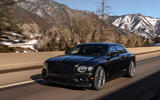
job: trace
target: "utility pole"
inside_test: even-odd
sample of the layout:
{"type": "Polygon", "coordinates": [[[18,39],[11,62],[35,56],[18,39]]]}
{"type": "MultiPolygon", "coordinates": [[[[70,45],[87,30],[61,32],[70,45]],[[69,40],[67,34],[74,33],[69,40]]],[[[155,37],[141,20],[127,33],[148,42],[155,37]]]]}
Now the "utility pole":
{"type": "Polygon", "coordinates": [[[99,33],[100,38],[100,42],[103,42],[103,37],[104,39],[103,33],[104,35],[104,30],[106,27],[103,23],[106,23],[104,22],[103,21],[105,21],[105,16],[107,13],[107,9],[110,8],[107,4],[107,0],[102,0],[100,4],[102,5],[98,8],[98,12],[102,20],[102,24],[101,23],[100,30],[100,35],[99,33]]]}
{"type": "Polygon", "coordinates": [[[110,8],[111,7],[107,5],[107,0],[102,0],[100,4],[100,7],[98,9],[98,13],[101,17],[102,20],[106,20],[104,18],[106,14],[107,16],[108,12],[107,12],[110,8]]]}
{"type": "Polygon", "coordinates": [[[102,20],[104,20],[104,16],[105,6],[105,0],[102,0],[102,9],[101,7],[102,11],[101,14],[102,20]]]}

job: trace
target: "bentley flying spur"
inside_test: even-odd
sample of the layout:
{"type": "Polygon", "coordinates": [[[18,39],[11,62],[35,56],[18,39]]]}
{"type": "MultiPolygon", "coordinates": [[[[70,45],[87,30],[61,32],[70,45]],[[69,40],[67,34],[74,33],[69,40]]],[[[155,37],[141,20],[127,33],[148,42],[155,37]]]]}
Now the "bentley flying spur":
{"type": "Polygon", "coordinates": [[[123,46],[119,44],[109,43],[83,43],[85,44],[80,44],[65,52],[65,54],[63,55],[51,58],[45,61],[44,64],[42,71],[42,79],[49,83],[55,83],[79,87],[88,88],[88,87],[93,88],[97,90],[102,89],[107,81],[108,81],[112,78],[118,75],[124,75],[132,78],[135,74],[136,70],[136,60],[135,55],[131,53],[123,46]]]}

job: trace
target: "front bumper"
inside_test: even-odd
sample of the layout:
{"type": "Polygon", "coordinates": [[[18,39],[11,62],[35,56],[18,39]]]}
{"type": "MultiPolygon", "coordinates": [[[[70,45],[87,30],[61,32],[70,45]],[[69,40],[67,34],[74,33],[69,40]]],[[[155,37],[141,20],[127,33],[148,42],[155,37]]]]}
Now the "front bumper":
{"type": "Polygon", "coordinates": [[[43,69],[42,72],[42,76],[43,80],[47,81],[48,82],[61,84],[70,86],[83,87],[91,87],[93,83],[93,79],[91,79],[93,76],[93,74],[89,73],[82,73],[72,74],[71,77],[68,77],[64,75],[59,75],[52,73],[50,73],[43,69]]]}

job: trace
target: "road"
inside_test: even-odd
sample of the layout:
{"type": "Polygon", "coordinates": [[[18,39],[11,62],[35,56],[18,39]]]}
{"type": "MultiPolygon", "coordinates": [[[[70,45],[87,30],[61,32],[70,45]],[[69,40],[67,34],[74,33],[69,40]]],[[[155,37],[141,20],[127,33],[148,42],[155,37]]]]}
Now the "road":
{"type": "Polygon", "coordinates": [[[131,79],[126,77],[120,77],[112,80],[106,83],[104,89],[98,91],[90,89],[85,89],[73,87],[54,84],[50,85],[41,80],[36,81],[34,80],[40,79],[40,69],[27,71],[8,73],[7,73],[0,75],[0,80],[2,80],[0,84],[0,86],[7,84],[11,84],[13,82],[17,83],[20,82],[30,80],[34,82],[30,82],[27,84],[23,84],[6,88],[1,89],[0,92],[0,100],[153,100],[160,100],[159,96],[158,95],[160,92],[160,62],[160,56],[157,57],[151,58],[150,59],[142,60],[137,62],[137,70],[136,75],[135,77],[131,79]]]}

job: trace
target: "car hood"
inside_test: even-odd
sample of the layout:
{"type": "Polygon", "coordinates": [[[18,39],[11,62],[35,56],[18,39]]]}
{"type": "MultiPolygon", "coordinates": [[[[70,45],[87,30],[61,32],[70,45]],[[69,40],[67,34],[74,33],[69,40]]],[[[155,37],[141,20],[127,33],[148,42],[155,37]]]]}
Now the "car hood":
{"type": "Polygon", "coordinates": [[[96,56],[84,56],[70,55],[61,55],[63,56],[54,57],[49,59],[48,62],[60,62],[64,63],[79,64],[85,64],[89,63],[94,62],[104,57],[96,56]]]}

